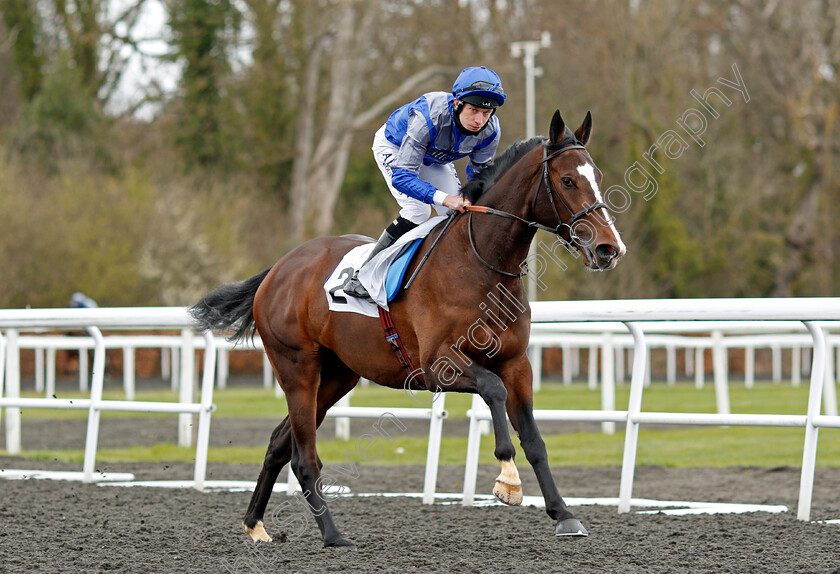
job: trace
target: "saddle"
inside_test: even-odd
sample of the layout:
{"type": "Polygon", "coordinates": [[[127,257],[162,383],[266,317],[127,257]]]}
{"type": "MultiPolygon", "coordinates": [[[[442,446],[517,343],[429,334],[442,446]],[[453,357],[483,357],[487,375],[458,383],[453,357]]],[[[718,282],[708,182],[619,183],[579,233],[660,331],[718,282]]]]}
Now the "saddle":
{"type": "Polygon", "coordinates": [[[375,244],[369,243],[355,248],[348,252],[325,281],[324,287],[330,311],[359,313],[372,317],[379,317],[378,306],[388,310],[388,303],[397,297],[405,280],[406,271],[422,240],[440,223],[447,218],[443,216],[431,219],[405,234],[390,246],[365,263],[375,244]],[[358,277],[370,294],[373,301],[346,296],[343,291],[343,286],[361,266],[358,277]]]}
{"type": "Polygon", "coordinates": [[[424,238],[417,238],[407,245],[403,251],[390,265],[387,272],[385,282],[385,291],[388,302],[391,302],[399,293],[404,281],[407,269],[413,258],[419,246],[422,242],[424,238]]]}

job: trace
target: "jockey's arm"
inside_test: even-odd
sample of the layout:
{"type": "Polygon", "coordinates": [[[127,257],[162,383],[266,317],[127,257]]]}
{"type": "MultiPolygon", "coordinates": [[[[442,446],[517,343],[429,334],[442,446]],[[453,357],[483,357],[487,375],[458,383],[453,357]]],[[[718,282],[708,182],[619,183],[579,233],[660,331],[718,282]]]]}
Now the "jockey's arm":
{"type": "MultiPolygon", "coordinates": [[[[439,205],[457,211],[463,212],[465,206],[470,205],[469,201],[459,195],[451,196],[420,179],[418,174],[419,164],[415,170],[395,166],[399,159],[392,164],[392,174],[391,181],[395,189],[425,203],[439,205]]],[[[402,156],[403,150],[406,146],[407,140],[411,140],[410,136],[405,136],[399,155],[402,156]]],[[[425,148],[421,148],[420,154],[425,154],[425,148]]],[[[420,166],[424,155],[420,155],[420,166]]],[[[413,145],[413,141],[408,141],[409,146],[413,145]]]]}
{"type": "Polygon", "coordinates": [[[446,194],[427,182],[420,179],[417,171],[397,167],[393,167],[391,181],[395,189],[424,203],[442,205],[442,201],[446,194]]]}
{"type": "Polygon", "coordinates": [[[392,171],[391,182],[395,189],[413,198],[428,204],[444,205],[443,201],[447,197],[446,193],[437,189],[431,184],[420,179],[419,175],[430,139],[429,127],[426,120],[421,113],[414,111],[409,118],[405,136],[403,138],[399,151],[391,165],[392,171]]]}
{"type": "Polygon", "coordinates": [[[440,205],[449,209],[463,212],[465,206],[470,205],[469,201],[459,195],[451,196],[420,179],[417,172],[402,168],[392,168],[392,185],[399,191],[426,203],[431,204],[440,205]]]}

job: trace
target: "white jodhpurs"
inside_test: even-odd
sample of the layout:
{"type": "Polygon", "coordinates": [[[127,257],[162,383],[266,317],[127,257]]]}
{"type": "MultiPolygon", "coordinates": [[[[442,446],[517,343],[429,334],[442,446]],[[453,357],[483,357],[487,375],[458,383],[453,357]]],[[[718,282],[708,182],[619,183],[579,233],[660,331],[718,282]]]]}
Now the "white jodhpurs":
{"type": "MultiPolygon", "coordinates": [[[[430,217],[432,205],[426,204],[395,189],[391,183],[392,173],[390,165],[400,148],[389,141],[384,134],[385,130],[384,126],[376,132],[373,143],[372,148],[376,163],[381,171],[389,189],[401,208],[399,215],[403,218],[416,224],[420,224],[424,222],[430,217]]],[[[422,166],[418,174],[420,179],[432,185],[437,189],[449,195],[456,195],[460,193],[461,185],[454,164],[435,164],[422,166]]],[[[434,205],[436,212],[440,215],[447,215],[449,209],[442,206],[434,205]]]]}

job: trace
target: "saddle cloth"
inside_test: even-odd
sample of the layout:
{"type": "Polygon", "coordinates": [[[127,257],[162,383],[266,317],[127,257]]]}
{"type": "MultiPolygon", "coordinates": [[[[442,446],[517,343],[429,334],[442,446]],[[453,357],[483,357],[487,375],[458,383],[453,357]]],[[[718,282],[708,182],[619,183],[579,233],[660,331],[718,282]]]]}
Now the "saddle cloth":
{"type": "Polygon", "coordinates": [[[363,264],[374,247],[374,243],[364,244],[349,251],[342,259],[325,282],[324,287],[330,311],[353,312],[373,317],[379,317],[378,306],[388,310],[388,302],[394,298],[399,291],[405,271],[422,239],[426,237],[435,226],[446,220],[446,216],[438,216],[430,219],[402,236],[393,244],[378,254],[360,270],[358,278],[368,291],[373,301],[346,296],[342,288],[353,275],[356,269],[363,264]]]}

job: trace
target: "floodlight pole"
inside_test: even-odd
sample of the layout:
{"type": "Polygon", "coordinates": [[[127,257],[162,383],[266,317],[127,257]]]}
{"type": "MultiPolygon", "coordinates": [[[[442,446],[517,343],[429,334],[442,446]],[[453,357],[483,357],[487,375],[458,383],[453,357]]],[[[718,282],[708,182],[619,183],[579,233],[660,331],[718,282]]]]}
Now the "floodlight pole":
{"type": "MultiPolygon", "coordinates": [[[[530,139],[536,135],[535,130],[535,78],[543,75],[543,68],[535,66],[535,57],[541,48],[550,46],[551,42],[550,33],[544,30],[539,41],[530,41],[512,42],[511,47],[511,55],[515,58],[522,57],[525,70],[526,128],[526,138],[530,139]]],[[[531,301],[537,301],[537,278],[529,276],[527,287],[528,297],[531,301]]],[[[529,249],[528,263],[536,264],[536,244],[534,240],[529,249]]]]}

